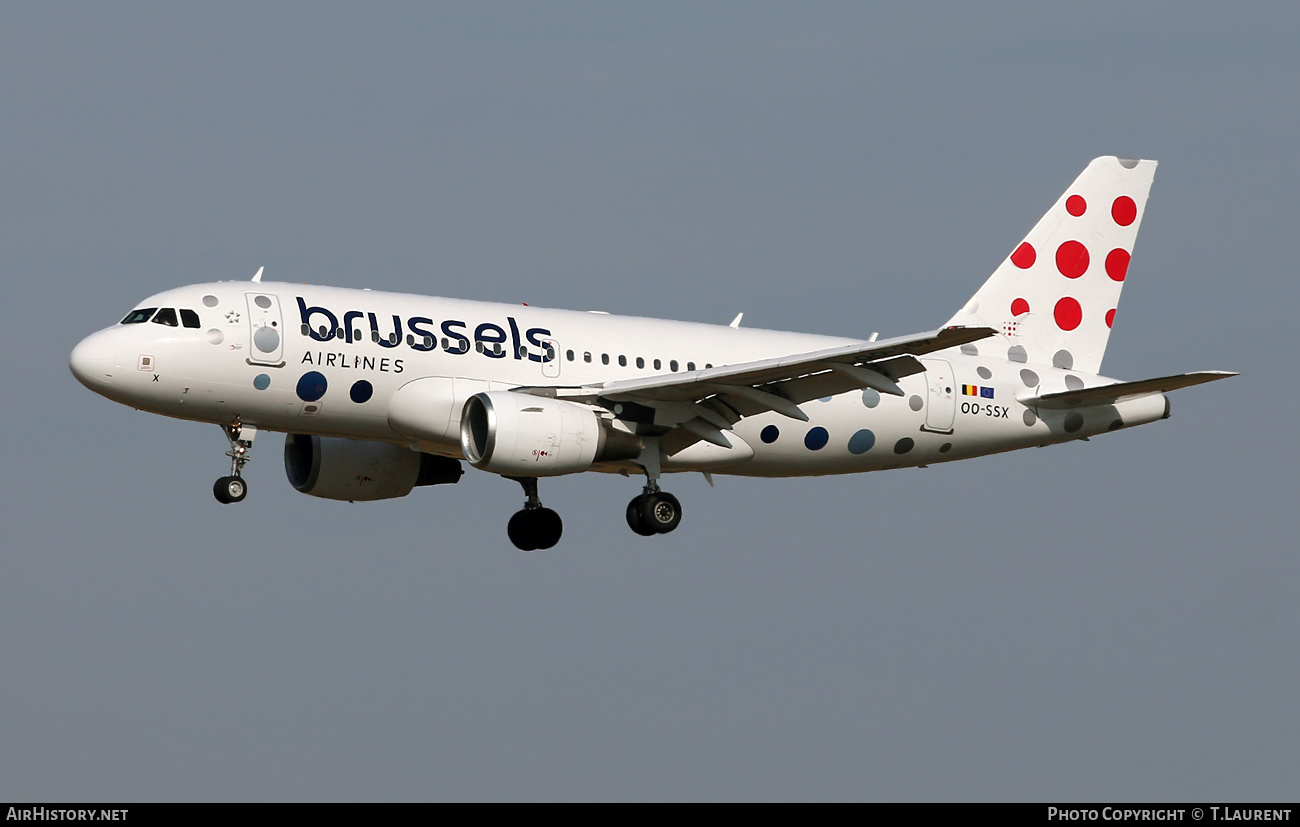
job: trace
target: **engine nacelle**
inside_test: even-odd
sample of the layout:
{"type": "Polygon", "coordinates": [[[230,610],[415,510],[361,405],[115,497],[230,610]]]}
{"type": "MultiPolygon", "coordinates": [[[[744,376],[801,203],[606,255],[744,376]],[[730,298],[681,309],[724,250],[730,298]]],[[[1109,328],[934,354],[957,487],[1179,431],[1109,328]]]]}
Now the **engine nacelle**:
{"type": "Polygon", "coordinates": [[[333,500],[370,501],[407,496],[415,486],[457,483],[463,471],[458,460],[413,451],[405,447],[388,443],[296,434],[286,434],[284,458],[286,473],[292,486],[304,494],[333,500]]]}
{"type": "Polygon", "coordinates": [[[461,419],[461,446],[463,454],[475,468],[509,476],[542,477],[585,471],[597,462],[628,460],[639,458],[642,450],[642,441],[633,434],[613,428],[590,408],[570,402],[520,393],[495,391],[475,394],[466,402],[461,419]]]}

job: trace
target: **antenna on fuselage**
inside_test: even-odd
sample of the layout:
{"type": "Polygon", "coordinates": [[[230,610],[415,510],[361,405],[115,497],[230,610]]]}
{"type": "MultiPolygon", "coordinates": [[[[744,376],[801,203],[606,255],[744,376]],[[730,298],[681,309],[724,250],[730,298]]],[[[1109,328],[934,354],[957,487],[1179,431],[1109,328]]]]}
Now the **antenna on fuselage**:
{"type": "Polygon", "coordinates": [[[254,282],[260,282],[265,268],[263,265],[251,279],[254,282]]]}

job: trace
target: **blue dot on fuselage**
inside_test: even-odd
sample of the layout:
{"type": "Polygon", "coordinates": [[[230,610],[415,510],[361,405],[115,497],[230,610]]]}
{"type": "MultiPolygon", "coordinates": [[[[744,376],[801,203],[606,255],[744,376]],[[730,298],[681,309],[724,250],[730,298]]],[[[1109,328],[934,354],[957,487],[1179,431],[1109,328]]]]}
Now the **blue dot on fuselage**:
{"type": "Polygon", "coordinates": [[[855,455],[860,455],[865,453],[873,447],[875,442],[875,436],[871,430],[863,429],[855,433],[850,439],[848,445],[848,450],[855,455]]]}
{"type": "Polygon", "coordinates": [[[264,390],[268,388],[271,382],[270,376],[266,374],[258,374],[253,380],[253,386],[259,390],[264,390]]]}
{"type": "Polygon", "coordinates": [[[770,444],[776,441],[779,436],[779,430],[777,426],[773,425],[768,425],[761,430],[760,437],[761,441],[766,444],[770,444]]]}
{"type": "Polygon", "coordinates": [[[814,451],[819,450],[825,446],[829,440],[829,436],[827,430],[821,427],[814,427],[806,434],[804,442],[807,448],[814,451]]]}
{"type": "Polygon", "coordinates": [[[369,381],[363,380],[359,380],[353,384],[350,390],[350,397],[353,402],[359,404],[366,402],[373,396],[373,386],[369,381]]]}
{"type": "Polygon", "coordinates": [[[314,402],[320,400],[326,392],[327,386],[327,380],[320,372],[312,371],[303,375],[297,383],[296,392],[300,399],[309,402],[314,402]]]}

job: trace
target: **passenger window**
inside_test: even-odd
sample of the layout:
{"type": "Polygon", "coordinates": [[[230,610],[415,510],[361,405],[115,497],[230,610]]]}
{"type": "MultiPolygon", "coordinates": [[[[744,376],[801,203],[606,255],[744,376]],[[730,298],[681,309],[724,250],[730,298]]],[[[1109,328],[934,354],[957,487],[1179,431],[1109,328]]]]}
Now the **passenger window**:
{"type": "Polygon", "coordinates": [[[567,360],[571,362],[575,360],[575,354],[573,350],[566,350],[566,356],[567,360]]]}
{"type": "Polygon", "coordinates": [[[644,369],[645,365],[644,357],[637,357],[636,358],[636,367],[639,369],[644,369]]]}
{"type": "Polygon", "coordinates": [[[191,309],[180,309],[179,312],[182,323],[184,327],[198,329],[200,326],[200,321],[197,313],[191,309]]]}
{"type": "Polygon", "coordinates": [[[608,365],[610,361],[608,354],[601,354],[601,360],[603,365],[608,365]]]}
{"type": "Polygon", "coordinates": [[[661,364],[662,364],[660,359],[656,358],[653,362],[653,366],[655,370],[661,370],[661,364]]]}
{"type": "Polygon", "coordinates": [[[675,360],[671,360],[669,364],[671,372],[678,372],[678,362],[675,360]]]}
{"type": "Polygon", "coordinates": [[[618,362],[620,367],[627,367],[627,357],[624,355],[618,355],[618,362]]]}
{"type": "Polygon", "coordinates": [[[136,324],[145,322],[149,320],[158,308],[144,308],[135,310],[130,313],[122,320],[121,324],[136,324]]]}
{"type": "Polygon", "coordinates": [[[161,308],[152,319],[153,323],[174,327],[179,326],[175,309],[171,308],[161,308]]]}
{"type": "Polygon", "coordinates": [[[592,361],[592,356],[590,352],[584,352],[584,362],[589,363],[592,361]]]}
{"type": "Polygon", "coordinates": [[[690,371],[695,371],[696,367],[694,362],[688,362],[687,365],[687,370],[690,371]]]}

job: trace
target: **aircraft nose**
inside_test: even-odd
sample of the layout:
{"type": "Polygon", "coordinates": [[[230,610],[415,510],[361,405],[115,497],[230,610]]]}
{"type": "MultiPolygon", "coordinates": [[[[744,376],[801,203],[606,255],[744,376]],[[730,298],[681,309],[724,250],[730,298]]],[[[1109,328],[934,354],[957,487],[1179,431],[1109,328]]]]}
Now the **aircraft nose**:
{"type": "Polygon", "coordinates": [[[117,368],[116,360],[112,358],[104,342],[102,332],[86,337],[72,351],[69,364],[72,373],[86,387],[97,392],[104,386],[112,383],[113,375],[117,368]]]}

